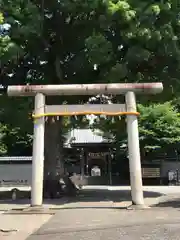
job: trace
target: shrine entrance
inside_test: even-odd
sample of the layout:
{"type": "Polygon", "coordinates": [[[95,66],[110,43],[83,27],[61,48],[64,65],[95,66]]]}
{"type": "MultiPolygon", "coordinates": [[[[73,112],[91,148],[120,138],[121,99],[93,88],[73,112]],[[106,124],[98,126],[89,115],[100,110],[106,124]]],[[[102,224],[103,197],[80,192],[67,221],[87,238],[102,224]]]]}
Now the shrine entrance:
{"type": "Polygon", "coordinates": [[[44,141],[45,121],[45,117],[52,116],[61,116],[84,115],[94,114],[95,115],[107,115],[112,116],[127,115],[127,121],[128,144],[129,158],[129,162],[131,186],[132,205],[144,205],[141,166],[139,145],[138,122],[137,118],[139,114],[136,109],[136,99],[135,94],[141,93],[146,94],[154,94],[162,92],[163,88],[162,83],[137,83],[133,84],[130,83],[126,84],[104,84],[56,85],[36,85],[14,86],[7,86],[7,92],[8,96],[35,96],[35,107],[33,116],[34,120],[33,154],[32,167],[31,207],[40,206],[43,204],[43,185],[44,163],[44,141]],[[45,105],[45,96],[70,95],[88,95],[90,96],[99,94],[112,95],[125,95],[125,104],[93,104],[71,105],[45,105]]]}
{"type": "Polygon", "coordinates": [[[111,185],[112,183],[111,163],[111,160],[110,151],[107,151],[103,152],[89,152],[87,156],[86,163],[86,176],[88,176],[88,185],[111,185]]]}

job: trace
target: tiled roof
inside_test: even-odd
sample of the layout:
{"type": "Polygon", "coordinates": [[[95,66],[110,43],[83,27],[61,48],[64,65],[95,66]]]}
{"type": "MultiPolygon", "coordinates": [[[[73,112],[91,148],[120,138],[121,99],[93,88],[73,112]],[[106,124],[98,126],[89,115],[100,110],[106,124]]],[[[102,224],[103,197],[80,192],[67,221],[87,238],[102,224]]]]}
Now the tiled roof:
{"type": "Polygon", "coordinates": [[[95,131],[94,131],[90,129],[73,129],[75,130],[71,130],[67,135],[67,136],[66,140],[65,145],[71,145],[71,143],[76,144],[93,143],[103,143],[108,142],[107,140],[102,137],[101,132],[97,130],[95,131]]]}

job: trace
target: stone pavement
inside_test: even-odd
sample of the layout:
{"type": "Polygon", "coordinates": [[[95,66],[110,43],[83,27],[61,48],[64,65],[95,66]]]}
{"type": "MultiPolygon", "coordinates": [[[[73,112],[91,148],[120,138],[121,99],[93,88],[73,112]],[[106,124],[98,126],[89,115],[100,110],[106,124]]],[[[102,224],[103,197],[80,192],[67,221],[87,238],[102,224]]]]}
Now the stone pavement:
{"type": "MultiPolygon", "coordinates": [[[[0,214],[0,229],[11,232],[0,232],[0,240],[42,240],[50,239],[54,240],[58,239],[65,240],[78,240],[85,239],[94,240],[104,238],[103,240],[130,239],[136,240],[143,239],[174,239],[172,240],[180,239],[178,231],[178,227],[180,222],[180,199],[179,188],[167,187],[160,187],[144,189],[145,199],[145,203],[148,205],[155,205],[155,207],[141,211],[125,210],[125,208],[131,204],[129,188],[124,187],[116,189],[101,189],[101,191],[97,189],[88,189],[84,190],[81,196],[68,202],[65,199],[60,201],[53,201],[46,202],[45,206],[47,207],[56,209],[56,215],[52,216],[47,214],[35,215],[37,214],[29,215],[14,214],[6,215],[0,214]]],[[[28,202],[23,200],[14,202],[10,201],[8,202],[0,201],[0,211],[6,211],[15,208],[23,208],[28,206],[28,202]]]]}
{"type": "Polygon", "coordinates": [[[1,214],[4,212],[1,212],[0,215],[0,239],[3,240],[24,240],[32,233],[38,229],[52,217],[52,215],[5,215],[1,214]]]}
{"type": "Polygon", "coordinates": [[[105,208],[97,209],[99,208],[77,209],[63,209],[58,211],[55,216],[38,230],[30,236],[27,240],[44,240],[48,239],[55,240],[61,239],[62,240],[97,240],[101,239],[106,240],[138,240],[142,239],[147,240],[157,240],[161,239],[165,240],[167,239],[180,240],[179,228],[180,222],[180,214],[179,209],[175,209],[171,207],[166,209],[159,207],[138,211],[113,208],[109,209],[105,208]]]}

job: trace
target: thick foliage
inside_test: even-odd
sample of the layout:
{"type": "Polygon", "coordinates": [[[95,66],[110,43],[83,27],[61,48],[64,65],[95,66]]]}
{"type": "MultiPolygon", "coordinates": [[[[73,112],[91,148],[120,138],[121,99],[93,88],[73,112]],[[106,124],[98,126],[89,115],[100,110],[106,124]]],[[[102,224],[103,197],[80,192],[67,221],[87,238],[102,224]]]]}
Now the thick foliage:
{"type": "MultiPolygon", "coordinates": [[[[179,94],[180,87],[179,82],[180,58],[180,51],[179,47],[180,39],[180,6],[179,1],[175,0],[164,1],[124,0],[64,0],[60,1],[56,0],[52,1],[44,0],[0,0],[1,9],[0,20],[1,27],[0,44],[1,70],[0,73],[0,82],[3,84],[59,84],[111,82],[141,82],[162,81],[165,88],[164,93],[155,99],[164,102],[179,94]],[[97,68],[96,72],[93,68],[96,63],[97,68]]],[[[29,136],[32,132],[31,124],[26,121],[28,107],[32,107],[30,100],[19,101],[19,107],[15,106],[16,101],[8,101],[2,98],[3,110],[1,113],[2,125],[6,124],[12,131],[19,129],[16,134],[20,136],[19,139],[25,139],[26,145],[29,144],[29,136]],[[22,110],[24,117],[18,118],[19,112],[17,108],[22,110]],[[14,118],[7,118],[11,112],[14,118]],[[19,130],[27,128],[23,133],[19,130]],[[16,121],[17,117],[20,121],[16,121]]],[[[64,100],[71,103],[88,101],[86,96],[82,98],[78,97],[73,97],[64,100]]],[[[161,138],[162,144],[156,141],[151,145],[158,145],[162,146],[165,142],[169,144],[170,137],[161,138]]],[[[113,131],[113,126],[110,130],[108,121],[104,119],[105,123],[100,126],[106,126],[105,131],[113,131]]],[[[151,115],[146,115],[146,120],[141,121],[142,129],[146,121],[152,122],[151,115]]],[[[12,142],[11,135],[8,133],[6,141],[12,142]]],[[[141,98],[143,104],[150,100],[149,99],[141,98]]],[[[150,135],[147,131],[145,139],[151,139],[150,135]]],[[[170,133],[175,134],[176,128],[170,133]]],[[[173,134],[172,138],[178,139],[173,134]]],[[[162,127],[157,123],[156,127],[162,127]]],[[[62,102],[64,99],[57,100],[62,102]]],[[[148,142],[147,146],[151,146],[148,142]]]]}

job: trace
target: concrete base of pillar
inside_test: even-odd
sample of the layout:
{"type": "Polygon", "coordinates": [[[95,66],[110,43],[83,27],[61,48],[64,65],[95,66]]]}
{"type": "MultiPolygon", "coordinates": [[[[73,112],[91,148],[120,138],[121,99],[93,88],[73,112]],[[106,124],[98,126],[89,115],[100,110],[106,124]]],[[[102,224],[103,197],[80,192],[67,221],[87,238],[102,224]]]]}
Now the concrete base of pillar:
{"type": "Polygon", "coordinates": [[[140,205],[137,205],[133,204],[129,206],[128,205],[127,210],[143,210],[151,208],[150,207],[144,204],[140,205]]]}
{"type": "Polygon", "coordinates": [[[56,212],[57,211],[46,207],[40,206],[30,206],[30,207],[19,209],[13,209],[6,212],[3,214],[21,214],[25,215],[28,214],[26,215],[39,214],[43,214],[54,215],[56,212]]]}

